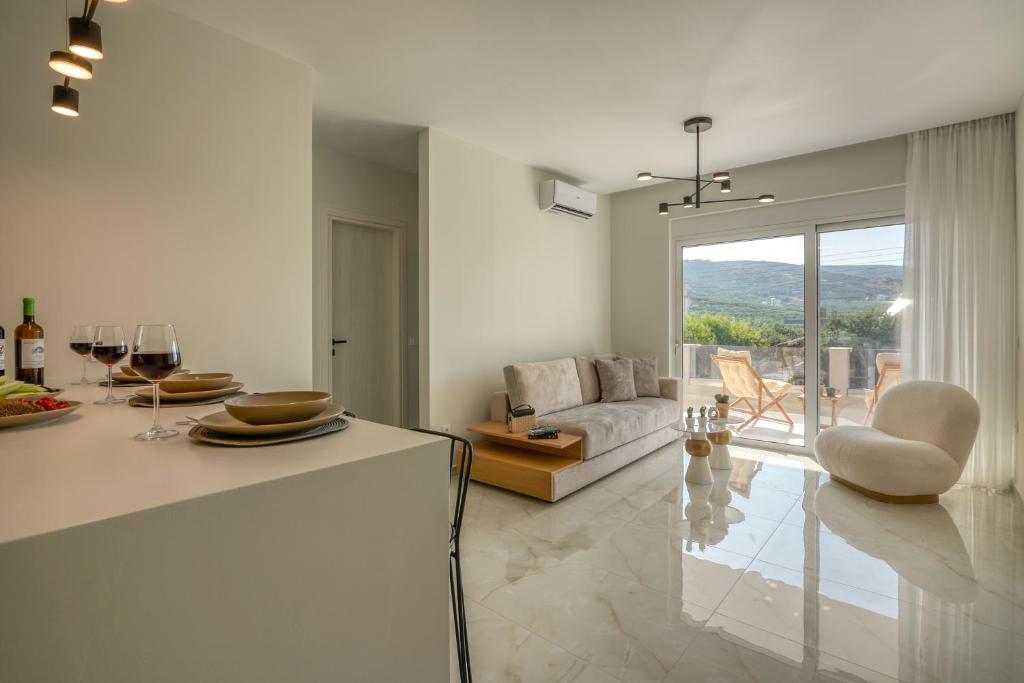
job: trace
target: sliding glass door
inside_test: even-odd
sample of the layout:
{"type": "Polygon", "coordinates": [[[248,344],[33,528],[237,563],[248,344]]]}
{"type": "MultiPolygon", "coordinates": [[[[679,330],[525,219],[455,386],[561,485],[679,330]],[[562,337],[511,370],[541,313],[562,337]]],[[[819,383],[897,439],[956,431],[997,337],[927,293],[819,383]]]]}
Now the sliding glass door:
{"type": "Polygon", "coordinates": [[[729,419],[745,438],[790,446],[805,446],[803,398],[805,379],[805,236],[789,235],[682,247],[682,369],[685,405],[697,407],[716,403],[715,394],[729,395],[729,419]]]}
{"type": "Polygon", "coordinates": [[[903,297],[904,273],[904,224],[865,227],[823,226],[818,231],[818,294],[820,429],[843,424],[863,424],[870,421],[878,397],[901,380],[902,365],[900,352],[902,312],[910,302],[903,297]]]}
{"type": "Polygon", "coordinates": [[[868,423],[879,396],[901,379],[900,339],[902,311],[909,302],[903,297],[903,224],[897,219],[838,224],[790,226],[725,240],[695,239],[678,242],[676,371],[683,379],[684,403],[695,408],[717,404],[716,396],[729,395],[729,420],[739,439],[797,449],[810,448],[818,431],[838,425],[868,423]]]}

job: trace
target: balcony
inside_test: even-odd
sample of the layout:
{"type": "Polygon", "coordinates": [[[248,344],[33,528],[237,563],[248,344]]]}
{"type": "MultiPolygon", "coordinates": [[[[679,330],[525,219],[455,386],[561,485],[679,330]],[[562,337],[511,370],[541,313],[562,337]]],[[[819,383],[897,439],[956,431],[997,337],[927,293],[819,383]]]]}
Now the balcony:
{"type": "MultiPolygon", "coordinates": [[[[804,362],[805,348],[789,346],[771,347],[749,347],[684,344],[682,356],[683,399],[686,406],[715,405],[714,394],[730,392],[723,385],[722,374],[712,359],[720,348],[749,352],[752,368],[771,386],[773,381],[789,383],[793,387],[779,403],[794,424],[787,424],[781,410],[769,409],[764,418],[753,421],[738,432],[741,437],[787,445],[800,446],[805,444],[804,408],[802,398],[805,389],[804,362]]],[[[897,351],[893,349],[856,348],[835,346],[821,349],[821,382],[817,385],[823,396],[820,401],[820,423],[822,430],[833,426],[832,399],[824,397],[826,387],[835,390],[835,425],[861,425],[869,411],[864,392],[874,388],[878,380],[876,358],[879,353],[897,351]]],[[[749,414],[737,413],[737,417],[748,418],[749,414]]]]}

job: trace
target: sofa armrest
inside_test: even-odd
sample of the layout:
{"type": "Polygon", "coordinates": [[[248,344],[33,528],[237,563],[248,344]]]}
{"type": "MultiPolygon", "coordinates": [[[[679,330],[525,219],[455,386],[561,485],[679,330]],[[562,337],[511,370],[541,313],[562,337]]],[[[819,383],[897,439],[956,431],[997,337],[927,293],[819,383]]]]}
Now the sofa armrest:
{"type": "Polygon", "coordinates": [[[510,406],[508,393],[503,391],[493,393],[491,398],[490,407],[490,419],[497,422],[506,423],[508,414],[510,410],[510,406]]]}
{"type": "Polygon", "coordinates": [[[661,377],[659,380],[660,397],[678,401],[682,401],[682,383],[681,379],[673,377],[661,377]]]}

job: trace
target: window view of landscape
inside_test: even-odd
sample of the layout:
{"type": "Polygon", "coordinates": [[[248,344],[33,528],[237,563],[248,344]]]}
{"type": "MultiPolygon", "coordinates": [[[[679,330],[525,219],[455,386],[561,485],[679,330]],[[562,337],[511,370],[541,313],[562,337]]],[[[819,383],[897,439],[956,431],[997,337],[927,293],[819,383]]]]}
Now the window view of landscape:
{"type": "Polygon", "coordinates": [[[739,425],[742,436],[789,444],[803,444],[804,385],[818,385],[822,429],[841,423],[860,423],[867,418],[879,393],[899,381],[900,312],[907,303],[903,298],[903,225],[895,225],[820,233],[818,247],[819,379],[811,384],[805,379],[804,271],[804,244],[802,235],[688,247],[683,249],[683,367],[688,403],[713,402],[713,393],[730,393],[730,420],[739,425]],[[723,359],[722,355],[739,356],[742,362],[723,359]]]}

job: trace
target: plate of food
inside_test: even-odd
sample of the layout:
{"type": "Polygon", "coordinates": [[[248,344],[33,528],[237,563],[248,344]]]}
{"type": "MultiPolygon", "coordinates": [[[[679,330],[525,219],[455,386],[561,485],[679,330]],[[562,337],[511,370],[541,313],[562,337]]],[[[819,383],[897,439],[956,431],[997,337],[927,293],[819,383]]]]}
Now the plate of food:
{"type": "Polygon", "coordinates": [[[57,420],[81,407],[81,402],[75,401],[63,401],[51,397],[47,397],[33,400],[29,399],[13,399],[9,398],[0,398],[0,429],[30,425],[57,420]]]}

